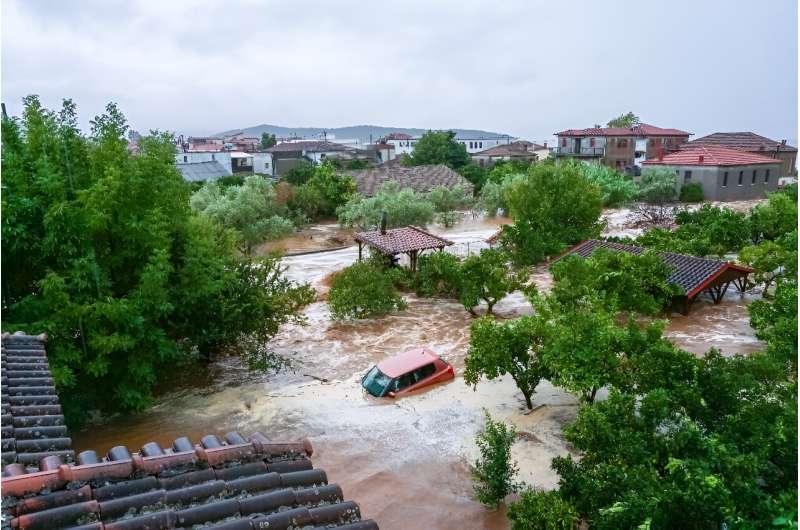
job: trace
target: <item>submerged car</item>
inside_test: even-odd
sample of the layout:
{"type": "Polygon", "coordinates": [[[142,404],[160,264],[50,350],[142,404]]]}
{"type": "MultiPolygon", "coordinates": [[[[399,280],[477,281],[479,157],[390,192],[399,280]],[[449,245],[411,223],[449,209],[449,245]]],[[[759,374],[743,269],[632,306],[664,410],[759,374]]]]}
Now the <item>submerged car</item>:
{"type": "Polygon", "coordinates": [[[362,379],[362,386],[372,395],[376,397],[393,397],[411,392],[426,386],[454,378],[454,371],[452,366],[443,360],[432,350],[425,348],[417,348],[386,359],[374,366],[362,379]]]}

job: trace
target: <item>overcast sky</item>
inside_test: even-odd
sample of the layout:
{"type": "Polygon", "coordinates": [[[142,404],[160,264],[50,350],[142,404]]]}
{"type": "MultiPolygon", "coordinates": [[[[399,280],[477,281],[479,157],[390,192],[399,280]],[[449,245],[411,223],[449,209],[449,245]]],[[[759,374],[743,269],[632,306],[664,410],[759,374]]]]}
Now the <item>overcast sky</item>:
{"type": "Polygon", "coordinates": [[[110,101],[118,102],[135,130],[158,129],[200,134],[259,124],[332,127],[361,124],[431,128],[478,128],[543,141],[560,129],[592,126],[631,109],[646,123],[689,130],[697,136],[716,131],[752,131],[797,145],[797,3],[793,0],[754,2],[750,0],[590,1],[419,1],[374,2],[322,1],[96,1],[2,0],[2,99],[12,114],[18,114],[24,94],[39,94],[47,106],[58,106],[65,96],[77,101],[84,125],[110,101]]]}

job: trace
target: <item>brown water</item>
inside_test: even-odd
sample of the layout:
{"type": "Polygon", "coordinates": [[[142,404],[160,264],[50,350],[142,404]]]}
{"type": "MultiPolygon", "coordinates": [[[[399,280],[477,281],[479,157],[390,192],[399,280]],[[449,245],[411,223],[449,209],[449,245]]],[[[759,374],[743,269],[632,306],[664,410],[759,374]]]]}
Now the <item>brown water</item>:
{"type": "MultiPolygon", "coordinates": [[[[470,464],[478,454],[473,439],[482,426],[484,407],[495,418],[515,423],[521,435],[512,452],[519,463],[521,480],[540,488],[554,488],[558,477],[549,467],[552,457],[571,453],[562,435],[563,426],[575,417],[577,399],[545,381],[539,387],[533,402],[542,407],[528,414],[510,378],[480,383],[474,391],[459,378],[400,399],[375,399],[362,393],[359,376],[381,358],[422,344],[431,347],[454,365],[457,375],[462,371],[472,319],[460,305],[451,301],[419,299],[407,295],[408,309],[380,319],[346,323],[332,322],[325,302],[316,302],[307,308],[308,325],[285,325],[271,345],[294,362],[294,371],[275,376],[250,374],[236,359],[224,359],[212,364],[209,374],[175,370],[179,389],[159,395],[154,406],[141,414],[116,417],[72,434],[76,448],[104,451],[120,443],[134,450],[152,439],[164,445],[184,434],[197,441],[202,435],[238,430],[247,435],[258,429],[274,440],[294,440],[308,436],[315,448],[314,463],[328,472],[330,480],[341,485],[347,498],[358,502],[365,517],[377,519],[382,529],[430,528],[459,530],[509,528],[503,512],[488,512],[471,498],[470,464]]],[[[681,347],[701,355],[714,345],[727,353],[754,351],[762,346],[748,326],[746,305],[751,299],[730,292],[719,306],[698,302],[689,317],[674,314],[666,334],[681,347]]],[[[353,247],[324,253],[283,258],[291,278],[312,283],[320,292],[326,291],[325,277],[358,259],[353,247]]],[[[504,220],[470,220],[443,233],[458,243],[480,241],[493,233],[504,220]]],[[[502,318],[511,318],[532,311],[526,299],[516,292],[495,307],[502,318]]],[[[548,271],[540,266],[534,273],[534,282],[544,290],[552,283],[548,271]]],[[[304,246],[287,241],[286,251],[304,246]]]]}

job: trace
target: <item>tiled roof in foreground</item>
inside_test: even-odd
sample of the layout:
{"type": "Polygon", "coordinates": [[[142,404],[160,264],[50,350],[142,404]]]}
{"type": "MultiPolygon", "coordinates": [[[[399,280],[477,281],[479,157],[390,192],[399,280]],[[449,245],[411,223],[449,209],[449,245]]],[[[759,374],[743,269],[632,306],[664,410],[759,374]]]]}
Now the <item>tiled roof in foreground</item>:
{"type": "MultiPolygon", "coordinates": [[[[750,273],[754,270],[727,262],[707,259],[688,255],[665,252],[657,252],[664,262],[673,267],[673,271],[666,281],[682,288],[686,295],[691,298],[699,293],[722,273],[729,269],[745,273],[750,273]]],[[[639,255],[648,250],[647,248],[627,245],[600,240],[587,240],[569,250],[566,255],[575,254],[587,259],[597,249],[602,248],[639,255]]]]}
{"type": "Polygon", "coordinates": [[[444,248],[453,244],[453,242],[413,226],[407,226],[402,228],[388,229],[383,233],[379,230],[356,233],[354,237],[358,241],[379,249],[382,253],[393,255],[405,252],[444,248]]]}
{"type": "Polygon", "coordinates": [[[358,504],[345,501],[340,487],[329,483],[324,471],[313,468],[309,457],[312,452],[310,443],[272,443],[260,432],[247,439],[232,431],[221,441],[214,435],[204,436],[196,446],[184,437],[176,439],[171,447],[163,448],[154,442],[146,443],[139,452],[132,453],[124,446],[113,447],[102,460],[93,450],[78,454],[78,465],[62,464],[58,456],[45,458],[37,469],[29,472],[20,464],[5,466],[2,480],[3,514],[10,528],[27,530],[70,528],[85,530],[116,530],[190,528],[237,530],[316,528],[337,528],[343,530],[378,530],[375,521],[361,519],[358,504]]]}
{"type": "Polygon", "coordinates": [[[67,435],[67,431],[45,351],[46,336],[30,336],[19,332],[14,334],[4,333],[2,337],[2,373],[0,377],[0,397],[2,412],[2,464],[37,465],[41,459],[51,455],[58,455],[67,462],[74,459],[71,440],[67,435]]]}

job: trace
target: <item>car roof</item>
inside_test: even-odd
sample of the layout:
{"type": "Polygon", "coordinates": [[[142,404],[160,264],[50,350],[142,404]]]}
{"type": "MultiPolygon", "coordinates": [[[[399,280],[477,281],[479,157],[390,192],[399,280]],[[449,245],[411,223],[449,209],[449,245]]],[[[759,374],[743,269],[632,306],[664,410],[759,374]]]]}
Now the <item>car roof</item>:
{"type": "Polygon", "coordinates": [[[421,347],[387,358],[377,364],[379,370],[386,375],[393,378],[404,374],[431,363],[439,359],[438,355],[428,348],[421,347]]]}

